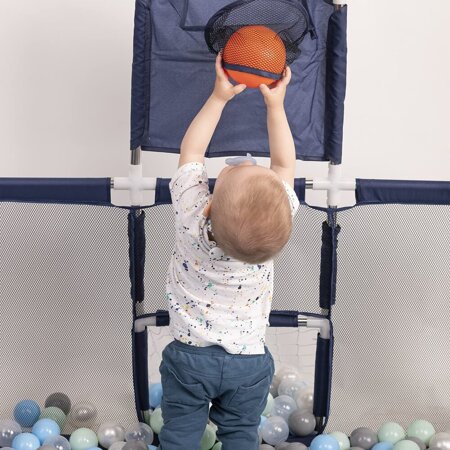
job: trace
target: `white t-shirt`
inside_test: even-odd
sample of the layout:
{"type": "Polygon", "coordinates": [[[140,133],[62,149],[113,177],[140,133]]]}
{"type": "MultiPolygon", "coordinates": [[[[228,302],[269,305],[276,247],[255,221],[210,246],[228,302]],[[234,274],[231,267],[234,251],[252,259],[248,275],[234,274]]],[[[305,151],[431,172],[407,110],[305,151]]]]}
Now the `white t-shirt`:
{"type": "MultiPolygon", "coordinates": [[[[249,264],[224,255],[213,241],[208,240],[209,219],[202,215],[210,197],[206,167],[199,163],[188,163],[179,168],[169,184],[175,215],[175,224],[176,230],[175,245],[168,270],[166,292],[169,308],[171,334],[176,339],[189,345],[200,346],[220,345],[231,354],[264,354],[265,333],[271,308],[273,285],[273,260],[261,264],[249,264]]],[[[299,202],[294,190],[285,182],[284,184],[291,206],[293,216],[298,208],[299,202]]]]}

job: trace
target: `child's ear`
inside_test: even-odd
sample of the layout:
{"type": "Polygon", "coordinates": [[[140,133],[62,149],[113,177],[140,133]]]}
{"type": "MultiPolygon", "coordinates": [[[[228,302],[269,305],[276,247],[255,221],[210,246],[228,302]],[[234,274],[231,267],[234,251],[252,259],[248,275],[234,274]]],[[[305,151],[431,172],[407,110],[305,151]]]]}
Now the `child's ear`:
{"type": "Polygon", "coordinates": [[[210,217],[212,202],[212,197],[208,202],[208,203],[205,207],[203,211],[203,216],[208,218],[210,217]]]}

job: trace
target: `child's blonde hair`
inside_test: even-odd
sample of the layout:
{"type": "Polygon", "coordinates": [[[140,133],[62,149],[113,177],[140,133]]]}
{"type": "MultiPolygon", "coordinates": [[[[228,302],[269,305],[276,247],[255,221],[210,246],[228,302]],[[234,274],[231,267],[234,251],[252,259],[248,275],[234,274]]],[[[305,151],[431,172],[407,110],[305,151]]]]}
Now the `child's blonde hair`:
{"type": "Polygon", "coordinates": [[[239,181],[234,177],[223,180],[221,187],[214,192],[210,215],[212,230],[216,243],[226,254],[244,262],[255,264],[266,262],[278,254],[286,244],[290,236],[292,228],[291,208],[286,191],[280,179],[270,173],[256,173],[239,181]]]}

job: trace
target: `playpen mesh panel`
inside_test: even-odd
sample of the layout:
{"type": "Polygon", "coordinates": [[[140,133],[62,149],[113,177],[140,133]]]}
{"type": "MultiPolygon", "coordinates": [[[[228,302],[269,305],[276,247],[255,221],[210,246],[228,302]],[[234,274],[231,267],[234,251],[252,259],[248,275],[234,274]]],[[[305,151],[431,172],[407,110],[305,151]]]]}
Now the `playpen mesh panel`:
{"type": "Polygon", "coordinates": [[[333,310],[335,337],[334,368],[330,418],[328,429],[349,432],[358,426],[368,426],[376,429],[385,421],[396,421],[405,426],[415,419],[421,418],[430,420],[440,432],[447,429],[450,422],[450,367],[450,326],[450,206],[378,205],[368,205],[337,213],[337,221],[342,228],[339,236],[338,255],[337,302],[333,310]]]}
{"type": "MultiPolygon", "coordinates": [[[[289,242],[275,262],[273,310],[295,310],[316,313],[320,312],[319,300],[320,260],[322,223],[327,217],[325,212],[316,210],[305,205],[301,205],[295,218],[293,232],[289,242]]],[[[165,298],[165,279],[174,241],[173,209],[171,205],[162,205],[146,210],[146,236],[147,242],[145,280],[145,301],[141,312],[151,313],[160,309],[167,310],[167,304],[165,298]]]]}
{"type": "MultiPolygon", "coordinates": [[[[74,403],[90,401],[98,408],[98,422],[118,421],[125,426],[136,421],[133,390],[131,338],[132,311],[130,296],[127,226],[127,211],[107,207],[5,203],[0,203],[0,353],[1,357],[0,372],[1,387],[0,392],[1,417],[11,417],[14,406],[20,399],[29,398],[36,400],[42,407],[47,396],[58,391],[66,393],[74,403]]],[[[71,428],[67,425],[64,432],[70,432],[71,428]]]]}

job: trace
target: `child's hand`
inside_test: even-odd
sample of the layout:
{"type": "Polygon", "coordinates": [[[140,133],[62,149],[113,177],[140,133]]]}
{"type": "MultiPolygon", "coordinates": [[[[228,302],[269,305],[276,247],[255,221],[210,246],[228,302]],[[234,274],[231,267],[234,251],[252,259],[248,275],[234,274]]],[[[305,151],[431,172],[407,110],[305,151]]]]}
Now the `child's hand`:
{"type": "Polygon", "coordinates": [[[267,107],[274,107],[283,106],[286,90],[286,88],[290,81],[291,77],[291,71],[289,67],[286,67],[282,78],[275,84],[273,88],[269,88],[267,85],[263,84],[260,85],[260,90],[264,98],[267,107]]]}
{"type": "Polygon", "coordinates": [[[216,75],[216,79],[214,89],[212,95],[216,98],[222,101],[227,102],[235,96],[245,90],[246,86],[245,84],[240,84],[235,86],[229,81],[227,76],[223,69],[221,63],[222,57],[220,52],[217,56],[215,64],[216,75]]]}

